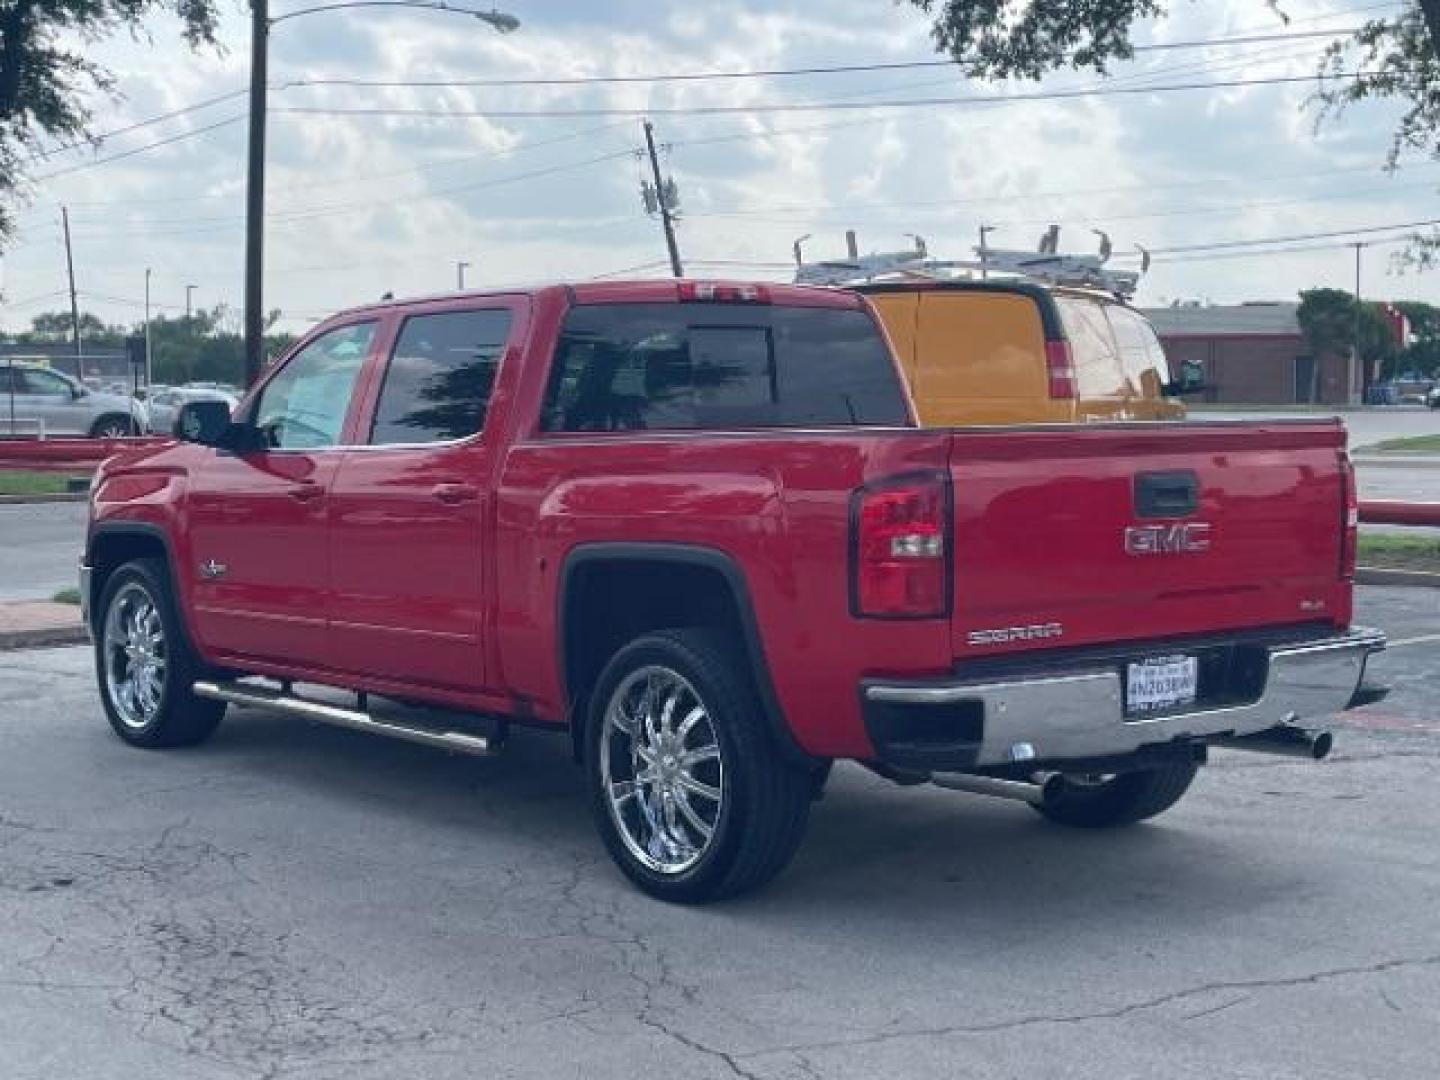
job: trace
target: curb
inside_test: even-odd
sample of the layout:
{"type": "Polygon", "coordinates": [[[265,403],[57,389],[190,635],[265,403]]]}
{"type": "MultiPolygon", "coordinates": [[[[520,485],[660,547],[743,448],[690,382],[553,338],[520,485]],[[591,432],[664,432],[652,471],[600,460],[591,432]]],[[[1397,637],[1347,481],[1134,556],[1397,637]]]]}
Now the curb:
{"type": "Polygon", "coordinates": [[[1377,454],[1357,455],[1351,459],[1356,468],[1388,468],[1393,467],[1423,470],[1428,469],[1440,469],[1440,456],[1433,454],[1417,454],[1410,456],[1397,452],[1381,455],[1377,454]]]}
{"type": "Polygon", "coordinates": [[[25,495],[10,494],[0,495],[0,505],[14,505],[85,502],[89,499],[89,492],[65,492],[63,493],[41,493],[25,495]]]}
{"type": "Polygon", "coordinates": [[[1358,567],[1354,579],[1358,585],[1440,588],[1440,573],[1411,570],[1370,567],[1358,567]]]}
{"type": "Polygon", "coordinates": [[[74,625],[41,628],[19,631],[0,631],[0,652],[66,645],[84,644],[89,640],[84,625],[78,622],[74,625]]]}

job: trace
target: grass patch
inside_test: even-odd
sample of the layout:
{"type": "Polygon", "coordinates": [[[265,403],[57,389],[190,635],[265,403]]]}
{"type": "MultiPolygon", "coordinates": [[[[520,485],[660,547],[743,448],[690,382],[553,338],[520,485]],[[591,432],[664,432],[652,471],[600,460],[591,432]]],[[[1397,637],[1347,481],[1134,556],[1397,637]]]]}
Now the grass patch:
{"type": "Polygon", "coordinates": [[[64,493],[67,489],[67,476],[61,473],[27,470],[0,470],[0,495],[27,495],[64,493]]]}
{"type": "Polygon", "coordinates": [[[1358,549],[1358,563],[1367,567],[1413,570],[1440,573],[1440,537],[1385,533],[1362,533],[1359,538],[1358,549]]]}
{"type": "Polygon", "coordinates": [[[1426,435],[1391,439],[1359,448],[1363,451],[1386,453],[1440,453],[1440,434],[1426,435]]]}
{"type": "Polygon", "coordinates": [[[64,604],[80,605],[81,600],[79,589],[75,587],[69,587],[57,591],[51,598],[53,602],[64,604]]]}

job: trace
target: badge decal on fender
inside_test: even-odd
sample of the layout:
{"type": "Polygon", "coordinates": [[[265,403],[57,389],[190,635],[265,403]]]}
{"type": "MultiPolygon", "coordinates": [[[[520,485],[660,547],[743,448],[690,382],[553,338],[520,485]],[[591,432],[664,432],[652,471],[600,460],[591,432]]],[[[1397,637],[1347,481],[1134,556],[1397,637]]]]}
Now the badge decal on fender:
{"type": "Polygon", "coordinates": [[[1063,625],[1057,622],[971,631],[967,634],[967,643],[972,646],[979,646],[1056,638],[1063,636],[1063,625]]]}

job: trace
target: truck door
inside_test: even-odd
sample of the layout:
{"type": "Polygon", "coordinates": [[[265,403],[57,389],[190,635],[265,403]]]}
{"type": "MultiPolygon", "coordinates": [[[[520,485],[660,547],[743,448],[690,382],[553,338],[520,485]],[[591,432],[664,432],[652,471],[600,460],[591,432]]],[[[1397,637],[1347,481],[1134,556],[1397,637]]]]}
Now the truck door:
{"type": "Polygon", "coordinates": [[[326,667],[328,656],[326,603],[329,584],[327,504],[359,378],[376,338],[376,321],[364,321],[326,330],[290,356],[243,410],[243,416],[258,428],[263,447],[242,453],[217,450],[191,476],[188,502],[191,574],[194,582],[194,627],[207,650],[303,666],[326,667]]]}
{"type": "Polygon", "coordinates": [[[450,303],[409,313],[399,327],[361,433],[343,456],[330,498],[331,628],[335,662],[340,669],[431,686],[475,691],[488,685],[484,654],[489,512],[493,495],[488,486],[493,439],[485,437],[490,399],[514,315],[502,298],[481,305],[450,303]]]}

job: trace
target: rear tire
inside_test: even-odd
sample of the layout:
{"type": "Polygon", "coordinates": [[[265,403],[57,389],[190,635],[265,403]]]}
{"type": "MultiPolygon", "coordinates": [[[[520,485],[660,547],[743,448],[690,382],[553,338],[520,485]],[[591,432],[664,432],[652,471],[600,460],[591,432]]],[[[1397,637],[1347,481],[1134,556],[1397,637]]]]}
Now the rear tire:
{"type": "Polygon", "coordinates": [[[131,436],[139,433],[135,422],[132,418],[117,414],[104,416],[97,419],[93,425],[90,433],[92,438],[114,438],[131,436]]]}
{"type": "Polygon", "coordinates": [[[1155,816],[1175,805],[1188,790],[1199,769],[1195,762],[1178,762],[1122,774],[1097,782],[1082,782],[1079,778],[1067,780],[1059,795],[1034,808],[1043,816],[1053,822],[1072,827],[1097,829],[1130,825],[1155,816]]]}
{"type": "Polygon", "coordinates": [[[146,557],[123,564],[107,580],[95,617],[94,631],[97,679],[103,707],[114,732],[130,745],[145,748],[166,748],[195,745],[209,738],[223,717],[226,703],[197,697],[192,690],[193,682],[204,675],[204,667],[192,647],[179,614],[164,561],[146,557]]]}
{"type": "Polygon", "coordinates": [[[698,904],[734,896],[765,884],[787,865],[803,837],[814,787],[812,772],[785,759],[764,724],[761,705],[744,662],[725,636],[703,629],[661,630],[634,640],[615,655],[602,672],[590,700],[586,742],[586,767],[596,825],[616,865],[642,890],[664,901],[698,904]]]}

